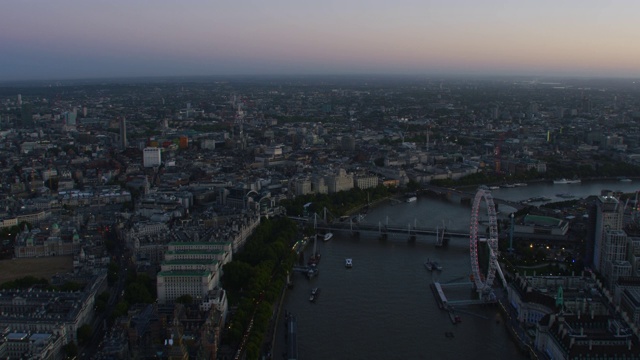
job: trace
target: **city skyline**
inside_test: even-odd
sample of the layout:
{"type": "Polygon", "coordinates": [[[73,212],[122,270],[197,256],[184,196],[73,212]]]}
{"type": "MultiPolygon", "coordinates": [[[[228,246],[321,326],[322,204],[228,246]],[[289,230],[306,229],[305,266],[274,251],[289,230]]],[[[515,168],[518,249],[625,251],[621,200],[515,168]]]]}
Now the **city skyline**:
{"type": "Polygon", "coordinates": [[[180,2],[164,1],[93,1],[63,0],[54,2],[35,0],[10,3],[0,16],[0,81],[147,76],[386,74],[410,75],[508,75],[606,77],[640,77],[640,48],[633,46],[640,28],[634,18],[640,8],[640,3],[624,0],[608,2],[592,1],[529,1],[513,2],[493,0],[480,3],[463,0],[448,2],[402,0],[394,2],[364,1],[304,3],[282,0],[268,2],[250,1],[219,3],[196,0],[180,2]]]}

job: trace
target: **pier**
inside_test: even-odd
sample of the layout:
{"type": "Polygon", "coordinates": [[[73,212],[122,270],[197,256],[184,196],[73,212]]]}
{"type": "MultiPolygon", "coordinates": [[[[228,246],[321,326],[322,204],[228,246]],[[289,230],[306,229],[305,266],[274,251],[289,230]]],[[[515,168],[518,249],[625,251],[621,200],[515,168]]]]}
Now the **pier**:
{"type": "Polygon", "coordinates": [[[430,285],[434,293],[435,298],[440,308],[444,310],[452,311],[454,307],[462,306],[491,304],[496,303],[495,298],[494,300],[480,299],[461,299],[453,300],[447,297],[445,292],[445,288],[452,287],[466,287],[470,289],[473,287],[473,283],[469,282],[462,282],[448,283],[444,284],[437,281],[430,285]]]}
{"type": "Polygon", "coordinates": [[[298,360],[297,333],[297,324],[295,316],[290,313],[287,313],[286,319],[287,333],[286,331],[287,345],[287,360],[298,360]]]}

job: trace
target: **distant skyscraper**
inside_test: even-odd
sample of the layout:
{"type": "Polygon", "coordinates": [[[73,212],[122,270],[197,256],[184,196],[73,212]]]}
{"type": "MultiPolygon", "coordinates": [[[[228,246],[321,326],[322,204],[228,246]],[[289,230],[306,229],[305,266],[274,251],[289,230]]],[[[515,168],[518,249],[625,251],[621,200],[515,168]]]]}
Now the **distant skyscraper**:
{"type": "Polygon", "coordinates": [[[33,116],[31,107],[29,103],[26,103],[21,105],[21,124],[23,128],[29,128],[33,127],[33,116]]]}
{"type": "Polygon", "coordinates": [[[71,111],[73,112],[66,112],[64,115],[65,121],[65,125],[70,126],[75,126],[76,124],[76,122],[77,116],[75,111],[71,111]]]}
{"type": "Polygon", "coordinates": [[[120,138],[121,146],[123,149],[127,147],[128,146],[126,128],[126,119],[123,115],[120,119],[120,138]]]}
{"type": "Polygon", "coordinates": [[[20,106],[22,105],[22,101],[21,94],[18,94],[17,97],[17,105],[20,106]]]}

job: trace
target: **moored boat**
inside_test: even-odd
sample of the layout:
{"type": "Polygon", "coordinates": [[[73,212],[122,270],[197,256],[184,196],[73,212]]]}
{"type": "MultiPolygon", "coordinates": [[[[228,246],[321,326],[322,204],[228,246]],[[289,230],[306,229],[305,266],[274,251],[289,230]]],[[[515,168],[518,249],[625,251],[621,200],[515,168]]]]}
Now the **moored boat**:
{"type": "Polygon", "coordinates": [[[353,264],[352,259],[350,258],[346,258],[345,261],[345,267],[348,268],[352,268],[353,264]]]}
{"type": "Polygon", "coordinates": [[[571,179],[561,178],[563,179],[558,179],[553,181],[553,184],[576,184],[581,183],[581,180],[579,179],[571,179]]]}
{"type": "Polygon", "coordinates": [[[442,271],[443,268],[442,267],[438,262],[434,261],[432,261],[428,259],[424,264],[425,268],[430,271],[442,271]]]}

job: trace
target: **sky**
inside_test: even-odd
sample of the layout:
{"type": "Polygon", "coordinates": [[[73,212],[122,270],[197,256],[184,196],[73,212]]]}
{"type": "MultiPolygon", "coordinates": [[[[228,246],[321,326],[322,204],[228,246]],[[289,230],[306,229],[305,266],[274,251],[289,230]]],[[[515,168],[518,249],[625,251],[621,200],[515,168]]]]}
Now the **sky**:
{"type": "Polygon", "coordinates": [[[439,0],[45,0],[5,0],[0,3],[0,81],[17,80],[38,80],[146,76],[379,74],[427,75],[520,75],[533,76],[640,77],[640,0],[439,0]]]}

